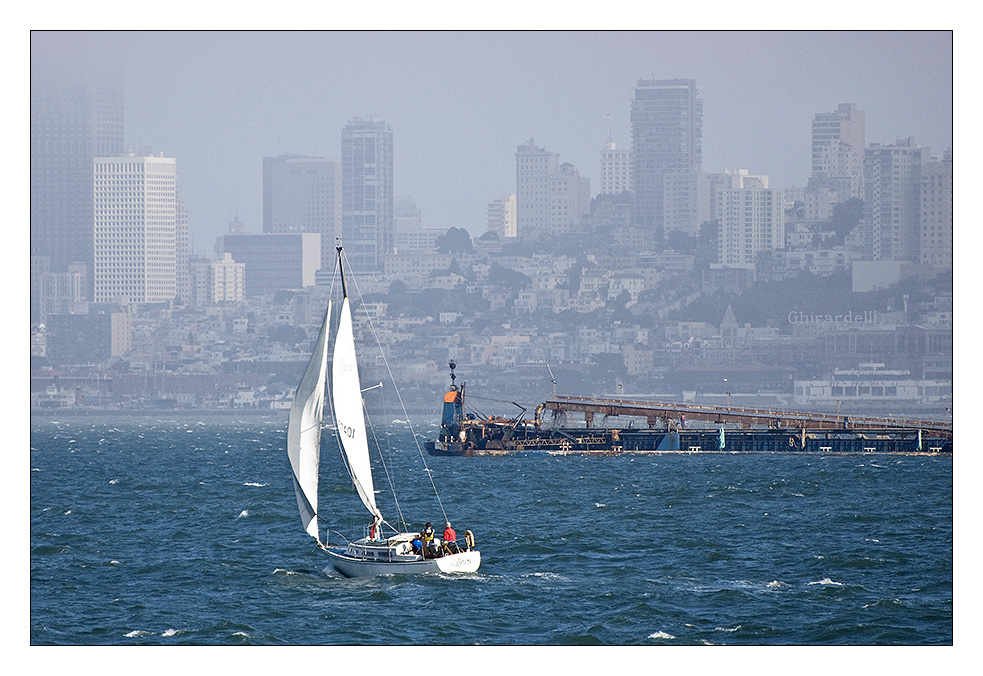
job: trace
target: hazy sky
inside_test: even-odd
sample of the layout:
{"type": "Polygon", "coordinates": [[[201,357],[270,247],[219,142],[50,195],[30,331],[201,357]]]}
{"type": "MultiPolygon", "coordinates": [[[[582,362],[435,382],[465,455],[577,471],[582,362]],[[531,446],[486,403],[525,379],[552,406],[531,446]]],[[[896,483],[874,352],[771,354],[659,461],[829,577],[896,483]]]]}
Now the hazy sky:
{"type": "Polygon", "coordinates": [[[176,158],[180,183],[190,216],[193,251],[207,253],[237,213],[251,232],[262,230],[262,157],[286,153],[340,158],[340,130],[352,117],[372,114],[388,122],[394,131],[395,192],[412,196],[422,210],[424,228],[466,227],[475,236],[484,232],[487,202],[514,191],[515,149],[530,137],[590,178],[593,193],[599,186],[598,151],[610,135],[619,147],[630,148],[629,112],[632,89],[638,79],[694,78],[704,102],[703,169],[712,173],[738,167],[770,177],[772,187],[804,186],[809,173],[811,120],[816,113],[835,110],[840,102],[855,102],[866,114],[866,142],[890,143],[907,135],[936,154],[952,146],[952,35],[947,32],[691,32],[342,32],[33,32],[31,38],[32,78],[54,72],[66,76],[118,75],[125,87],[125,135],[128,146],[145,145],[176,158]]]}

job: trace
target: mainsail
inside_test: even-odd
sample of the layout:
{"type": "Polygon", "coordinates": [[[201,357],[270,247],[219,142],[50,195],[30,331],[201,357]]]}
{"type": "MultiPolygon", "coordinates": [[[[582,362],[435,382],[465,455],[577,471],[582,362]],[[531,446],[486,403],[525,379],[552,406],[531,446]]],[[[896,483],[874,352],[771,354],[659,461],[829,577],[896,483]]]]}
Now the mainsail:
{"type": "Polygon", "coordinates": [[[327,368],[327,342],[331,303],[330,299],[317,337],[312,355],[296,393],[290,409],[287,440],[288,452],[300,514],[305,531],[320,542],[318,533],[317,506],[319,455],[322,415],[327,368]]]}
{"type": "Polygon", "coordinates": [[[377,521],[381,521],[382,517],[376,504],[368,448],[364,415],[362,409],[362,397],[357,364],[349,300],[347,294],[343,300],[334,347],[331,384],[335,419],[354,484],[364,505],[377,521]]]}

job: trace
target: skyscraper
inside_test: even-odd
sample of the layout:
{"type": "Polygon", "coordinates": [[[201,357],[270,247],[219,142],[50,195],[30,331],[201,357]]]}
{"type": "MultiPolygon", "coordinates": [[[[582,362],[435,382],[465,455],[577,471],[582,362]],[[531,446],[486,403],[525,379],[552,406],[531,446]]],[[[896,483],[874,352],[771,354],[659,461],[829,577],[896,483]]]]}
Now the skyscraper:
{"type": "Polygon", "coordinates": [[[865,252],[869,260],[919,262],[921,207],[922,170],[930,155],[929,148],[918,147],[910,136],[893,144],[871,144],[865,151],[864,177],[865,181],[864,215],[862,222],[865,252]]]}
{"type": "Polygon", "coordinates": [[[114,156],[124,153],[122,88],[116,85],[64,86],[47,82],[31,82],[31,257],[47,257],[50,273],[66,273],[71,263],[85,264],[86,296],[91,299],[93,278],[93,157],[114,156]]]}
{"type": "Polygon", "coordinates": [[[132,303],[156,303],[173,301],[176,295],[177,205],[176,164],[174,158],[129,155],[124,157],[97,157],[93,159],[92,191],[94,196],[92,229],[94,246],[94,301],[99,302],[132,303]]]}
{"type": "Polygon", "coordinates": [[[352,119],[342,131],[342,202],[341,209],[343,245],[354,272],[376,274],[384,272],[385,255],[392,251],[394,246],[393,133],[388,124],[371,116],[352,119]]]}
{"type": "Polygon", "coordinates": [[[342,191],[341,166],[338,161],[317,157],[282,155],[263,158],[263,233],[290,233],[303,232],[320,234],[322,250],[322,265],[332,265],[337,238],[341,235],[342,191]]]}
{"type": "Polygon", "coordinates": [[[633,205],[633,223],[644,231],[650,243],[659,245],[664,239],[664,176],[673,174],[701,172],[703,115],[702,101],[696,88],[695,80],[670,79],[666,80],[639,80],[633,94],[631,110],[633,205]]]}

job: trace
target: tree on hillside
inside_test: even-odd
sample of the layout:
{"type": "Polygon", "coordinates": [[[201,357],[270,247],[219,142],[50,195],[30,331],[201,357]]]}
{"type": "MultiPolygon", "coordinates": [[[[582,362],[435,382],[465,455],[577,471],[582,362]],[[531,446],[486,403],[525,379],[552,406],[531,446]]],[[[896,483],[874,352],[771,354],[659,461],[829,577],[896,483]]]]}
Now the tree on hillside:
{"type": "Polygon", "coordinates": [[[462,228],[450,227],[446,233],[438,237],[436,241],[436,246],[439,253],[469,253],[473,252],[473,244],[470,235],[467,230],[462,228]]]}

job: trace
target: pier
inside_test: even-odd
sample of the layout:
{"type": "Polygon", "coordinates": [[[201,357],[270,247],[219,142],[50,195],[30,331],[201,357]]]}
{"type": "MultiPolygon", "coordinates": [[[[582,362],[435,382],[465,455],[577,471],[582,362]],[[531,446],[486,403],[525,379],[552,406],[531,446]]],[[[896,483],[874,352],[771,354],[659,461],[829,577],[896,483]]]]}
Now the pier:
{"type": "Polygon", "coordinates": [[[904,420],[862,416],[849,416],[837,413],[811,413],[734,407],[706,406],[665,402],[635,401],[620,399],[600,399],[566,396],[557,396],[536,407],[535,422],[542,425],[545,413],[562,414],[579,413],[583,415],[587,427],[593,429],[595,416],[626,416],[646,419],[648,428],[667,427],[669,421],[679,422],[683,428],[686,421],[703,421],[719,425],[736,427],[740,429],[793,429],[814,431],[841,430],[881,432],[888,430],[901,435],[920,432],[951,441],[953,432],[951,424],[933,421],[904,420]]]}

